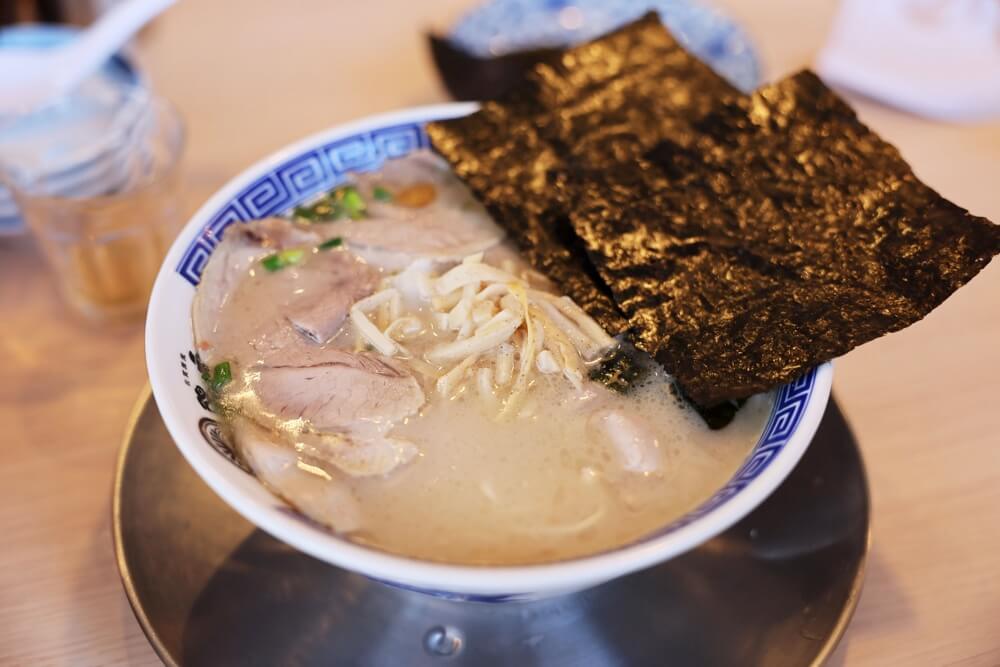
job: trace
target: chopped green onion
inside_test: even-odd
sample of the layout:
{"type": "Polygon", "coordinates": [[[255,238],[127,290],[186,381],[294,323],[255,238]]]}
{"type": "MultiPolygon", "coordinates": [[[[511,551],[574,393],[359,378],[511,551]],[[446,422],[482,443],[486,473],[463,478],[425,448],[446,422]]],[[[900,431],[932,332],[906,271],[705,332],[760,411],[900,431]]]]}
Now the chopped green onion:
{"type": "Polygon", "coordinates": [[[274,272],[301,261],[305,255],[305,251],[300,248],[294,248],[281,251],[265,257],[261,260],[261,264],[268,272],[274,272]]]}
{"type": "Polygon", "coordinates": [[[311,221],[316,221],[318,216],[315,206],[309,207],[298,206],[293,209],[293,217],[304,219],[311,221]]]}
{"type": "Polygon", "coordinates": [[[292,248],[290,249],[282,250],[277,254],[285,266],[293,265],[301,261],[305,255],[305,251],[301,248],[292,248]]]}
{"type": "Polygon", "coordinates": [[[215,366],[213,371],[211,383],[214,390],[218,391],[232,380],[231,367],[229,362],[225,361],[215,366]]]}
{"type": "Polygon", "coordinates": [[[283,265],[278,254],[274,254],[266,257],[261,260],[262,265],[267,271],[273,272],[283,268],[283,265]]]}
{"type": "Polygon", "coordinates": [[[334,237],[327,240],[317,246],[317,250],[326,250],[334,248],[341,246],[343,242],[341,237],[334,237]]]}
{"type": "Polygon", "coordinates": [[[298,206],[293,209],[292,217],[318,223],[334,221],[339,219],[348,218],[355,220],[365,217],[367,206],[365,201],[354,185],[344,185],[332,190],[313,204],[305,206],[298,206]]]}
{"type": "Polygon", "coordinates": [[[387,189],[380,185],[376,185],[373,189],[373,197],[377,200],[383,202],[390,202],[393,200],[393,196],[391,192],[387,189]]]}
{"type": "Polygon", "coordinates": [[[357,189],[352,186],[347,186],[337,191],[342,193],[340,199],[341,209],[353,220],[357,220],[363,218],[366,212],[366,204],[357,189]]]}

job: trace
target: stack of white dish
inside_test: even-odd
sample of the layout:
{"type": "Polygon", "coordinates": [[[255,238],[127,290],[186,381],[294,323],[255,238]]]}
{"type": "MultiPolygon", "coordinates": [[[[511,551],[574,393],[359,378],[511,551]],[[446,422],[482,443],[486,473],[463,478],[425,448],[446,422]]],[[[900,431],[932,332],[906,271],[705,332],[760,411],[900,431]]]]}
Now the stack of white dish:
{"type": "MultiPolygon", "coordinates": [[[[47,196],[89,197],[112,193],[123,187],[130,172],[130,139],[140,124],[147,101],[145,81],[128,59],[119,55],[86,80],[71,94],[46,108],[28,115],[0,117],[0,160],[21,182],[30,183],[32,193],[47,196]]],[[[75,32],[73,28],[29,25],[0,30],[0,48],[48,48],[72,39],[75,32]]],[[[0,184],[0,235],[12,235],[23,232],[24,225],[10,190],[0,184]]]]}

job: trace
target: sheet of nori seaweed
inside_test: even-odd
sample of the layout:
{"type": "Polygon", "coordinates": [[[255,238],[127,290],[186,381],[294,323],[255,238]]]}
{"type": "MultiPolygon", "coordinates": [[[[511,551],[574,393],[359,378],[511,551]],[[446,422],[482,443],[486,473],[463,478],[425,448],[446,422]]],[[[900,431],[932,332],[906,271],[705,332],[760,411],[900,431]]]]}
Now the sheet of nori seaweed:
{"type": "Polygon", "coordinates": [[[475,100],[496,99],[519,84],[528,70],[539,63],[557,57],[563,50],[559,48],[541,48],[515,52],[492,57],[480,57],[470,53],[446,37],[429,34],[427,38],[433,60],[443,83],[452,97],[461,100],[475,100]]]}
{"type": "Polygon", "coordinates": [[[635,345],[655,356],[696,404],[710,406],[764,391],[794,379],[810,367],[843,354],[858,345],[916,322],[982,269],[1000,249],[1000,227],[966,212],[919,181],[896,149],[875,135],[812,72],[803,72],[757,91],[751,98],[730,98],[705,117],[684,144],[662,141],[643,158],[604,169],[582,167],[571,175],[569,192],[580,199],[571,219],[593,262],[631,324],[635,345]]]}
{"type": "Polygon", "coordinates": [[[566,170],[585,159],[592,167],[635,157],[665,137],[681,142],[690,135],[689,126],[710,110],[714,98],[740,94],[706,65],[683,49],[663,26],[657,14],[652,13],[597,40],[566,50],[560,57],[535,67],[519,87],[497,100],[484,103],[480,111],[469,116],[430,124],[427,129],[435,149],[442,154],[509,234],[529,262],[552,279],[606,329],[617,334],[627,329],[627,322],[610,297],[610,293],[585,257],[585,253],[567,218],[576,200],[567,182],[557,186],[566,170]]]}

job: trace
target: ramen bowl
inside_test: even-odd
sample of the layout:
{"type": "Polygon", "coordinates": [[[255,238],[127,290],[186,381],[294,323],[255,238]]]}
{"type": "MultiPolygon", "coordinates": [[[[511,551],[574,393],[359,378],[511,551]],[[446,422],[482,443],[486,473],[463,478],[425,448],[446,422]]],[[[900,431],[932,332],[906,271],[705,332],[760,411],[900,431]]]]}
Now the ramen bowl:
{"type": "Polygon", "coordinates": [[[425,122],[465,115],[477,109],[474,104],[453,104],[416,108],[367,118],[313,135],[253,165],[222,188],[187,223],[169,251],[155,283],[148,311],[146,334],[147,365],[154,396],[169,432],[189,464],[224,501],[261,529],[313,557],[395,586],[453,599],[498,602],[551,595],[585,588],[653,565],[690,550],[731,526],[761,503],[794,468],[815,433],[828,401],[833,370],[829,362],[807,371],[799,379],[776,390],[774,404],[762,434],[737,471],[705,501],[682,516],[666,518],[662,527],[629,543],[593,555],[537,565],[511,566],[453,565],[405,557],[356,544],[307,519],[264,487],[231,447],[217,415],[211,411],[207,390],[199,372],[191,321],[192,301],[204,267],[227,226],[287,212],[340,182],[348,173],[377,169],[383,162],[428,146],[425,122]]]}

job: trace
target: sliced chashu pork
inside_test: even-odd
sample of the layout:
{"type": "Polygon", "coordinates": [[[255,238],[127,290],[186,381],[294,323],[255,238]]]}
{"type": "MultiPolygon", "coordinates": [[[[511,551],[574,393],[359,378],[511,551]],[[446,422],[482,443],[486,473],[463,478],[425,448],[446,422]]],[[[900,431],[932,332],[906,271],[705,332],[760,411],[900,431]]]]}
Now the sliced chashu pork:
{"type": "Polygon", "coordinates": [[[230,362],[236,389],[250,388],[254,392],[233,391],[226,399],[233,411],[256,422],[267,433],[280,428],[283,422],[302,419],[296,447],[352,475],[382,474],[411,459],[418,451],[412,444],[388,436],[395,422],[415,412],[424,402],[423,392],[411,376],[388,360],[318,346],[339,332],[354,301],[372,292],[379,272],[342,249],[314,251],[320,237],[284,219],[269,219],[230,227],[206,267],[193,309],[195,336],[207,363],[230,362]],[[309,251],[302,262],[272,273],[260,266],[260,260],[273,252],[298,247],[309,251]]]}
{"type": "Polygon", "coordinates": [[[204,268],[199,286],[193,302],[192,317],[195,338],[201,348],[206,361],[212,364],[215,349],[220,341],[220,329],[224,323],[220,321],[220,315],[236,289],[248,276],[249,272],[263,257],[278,251],[296,247],[314,245],[321,240],[317,234],[279,218],[271,218],[262,220],[232,224],[224,231],[223,236],[204,268]]]}
{"type": "Polygon", "coordinates": [[[379,274],[367,264],[357,261],[352,255],[342,252],[329,252],[320,257],[314,258],[311,262],[323,262],[320,266],[305,266],[306,270],[314,269],[315,279],[323,288],[292,304],[285,316],[294,329],[313,343],[322,344],[331,339],[340,329],[346,320],[351,306],[358,300],[372,293],[377,285],[379,274]]]}
{"type": "Polygon", "coordinates": [[[492,247],[501,241],[504,234],[460,180],[454,176],[445,162],[429,151],[417,151],[405,157],[387,162],[379,174],[356,174],[353,179],[367,205],[367,216],[360,220],[344,220],[329,224],[331,233],[343,237],[354,252],[376,265],[393,270],[402,269],[416,259],[452,262],[492,247]],[[392,195],[391,201],[380,201],[375,195],[376,187],[383,188],[392,195]],[[415,198],[406,195],[420,190],[415,198]]]}
{"type": "Polygon", "coordinates": [[[419,452],[411,442],[391,437],[390,430],[402,420],[416,413],[425,402],[424,393],[415,379],[390,359],[366,353],[353,353],[337,349],[297,348],[278,364],[261,366],[254,388],[262,410],[281,422],[301,424],[306,427],[295,435],[297,449],[302,453],[331,463],[347,474],[358,476],[385,474],[412,459],[419,452]]]}
{"type": "Polygon", "coordinates": [[[351,532],[357,530],[362,524],[361,508],[357,499],[345,482],[316,465],[301,465],[299,455],[288,447],[275,444],[273,436],[255,422],[237,415],[229,422],[237,446],[260,480],[277,492],[289,503],[305,514],[340,532],[351,532]]]}
{"type": "Polygon", "coordinates": [[[261,367],[256,391],[264,407],[282,420],[304,419],[316,429],[328,431],[345,431],[362,427],[380,428],[385,425],[390,426],[413,414],[423,405],[425,398],[420,386],[412,376],[388,358],[365,353],[354,353],[336,349],[320,349],[303,352],[302,357],[261,367]]]}
{"type": "Polygon", "coordinates": [[[484,211],[466,186],[455,176],[447,162],[429,150],[417,150],[403,157],[386,161],[380,171],[353,174],[350,178],[366,201],[368,216],[378,219],[411,220],[422,217],[427,210],[464,209],[484,211]],[[389,195],[389,199],[383,201],[376,195],[375,188],[383,188],[389,195]]]}
{"type": "Polygon", "coordinates": [[[644,419],[624,409],[618,408],[602,408],[591,414],[588,420],[587,425],[590,436],[595,438],[607,448],[617,460],[621,468],[626,471],[645,475],[662,472],[664,468],[664,452],[656,435],[644,419]]]}
{"type": "Polygon", "coordinates": [[[315,248],[323,239],[310,229],[305,229],[287,220],[275,218],[230,226],[206,266],[192,307],[195,336],[206,362],[215,363],[223,359],[249,366],[265,356],[305,343],[325,343],[340,330],[354,301],[372,293],[379,278],[378,271],[351,253],[338,249],[319,251],[315,248]],[[267,271],[259,262],[269,254],[293,248],[302,249],[307,254],[298,264],[273,272],[267,271]]]}
{"type": "Polygon", "coordinates": [[[616,468],[626,473],[633,473],[645,476],[663,474],[666,470],[666,451],[656,433],[645,418],[622,406],[622,397],[597,382],[586,381],[576,400],[577,407],[586,419],[587,437],[617,462],[616,468]]]}

